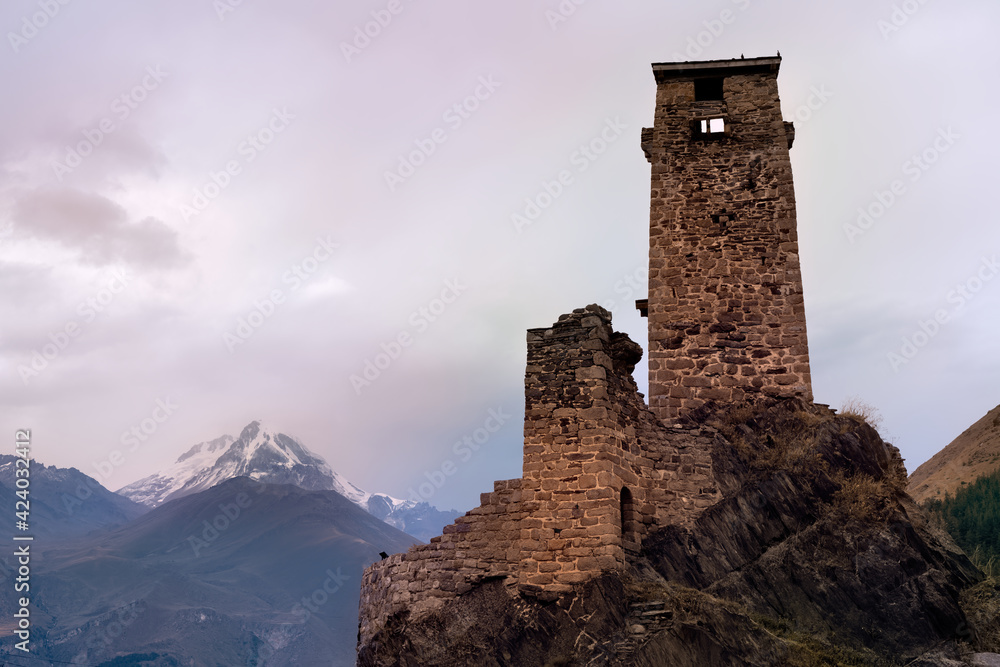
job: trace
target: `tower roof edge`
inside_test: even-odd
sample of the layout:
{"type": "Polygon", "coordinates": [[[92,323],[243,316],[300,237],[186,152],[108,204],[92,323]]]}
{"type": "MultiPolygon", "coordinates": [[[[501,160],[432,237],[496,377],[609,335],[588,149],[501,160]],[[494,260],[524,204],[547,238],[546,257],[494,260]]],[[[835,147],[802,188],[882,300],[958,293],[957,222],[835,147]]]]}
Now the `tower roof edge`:
{"type": "Polygon", "coordinates": [[[781,60],[780,56],[716,60],[652,63],[652,68],[657,82],[675,78],[683,78],[695,76],[716,76],[728,74],[746,74],[767,71],[777,72],[780,66],[781,60]]]}

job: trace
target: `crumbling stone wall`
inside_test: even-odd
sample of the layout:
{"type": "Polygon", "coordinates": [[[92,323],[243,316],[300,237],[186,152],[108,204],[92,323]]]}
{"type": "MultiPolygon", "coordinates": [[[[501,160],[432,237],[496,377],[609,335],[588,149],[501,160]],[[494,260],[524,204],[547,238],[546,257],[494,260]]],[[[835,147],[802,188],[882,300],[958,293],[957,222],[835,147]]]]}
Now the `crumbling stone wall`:
{"type": "Polygon", "coordinates": [[[432,538],[429,544],[415,546],[405,553],[395,554],[365,569],[361,588],[359,637],[370,637],[386,624],[388,617],[404,611],[418,615],[441,607],[447,600],[466,592],[486,577],[515,577],[520,554],[518,545],[521,531],[520,523],[524,516],[520,500],[521,479],[494,482],[494,492],[481,494],[481,505],[444,528],[443,535],[432,538]]]}
{"type": "Polygon", "coordinates": [[[562,316],[553,327],[528,331],[528,359],[525,383],[524,473],[522,496],[526,518],[522,523],[520,583],[524,589],[538,587],[550,592],[566,592],[597,574],[621,566],[628,552],[637,550],[648,527],[665,521],[678,522],[710,504],[715,492],[710,472],[709,439],[693,444],[689,433],[672,434],[656,421],[643,402],[631,374],[641,357],[643,349],[623,334],[612,331],[610,313],[596,305],[562,316]]]}
{"type": "Polygon", "coordinates": [[[612,334],[605,311],[593,308],[562,316],[553,327],[528,331],[528,355],[525,382],[524,475],[522,498],[528,517],[522,522],[520,582],[558,592],[566,592],[591,577],[593,573],[618,567],[624,559],[619,511],[619,499],[623,484],[632,487],[637,525],[650,514],[638,477],[624,459],[636,435],[614,401],[609,380],[615,374],[615,361],[610,355],[612,334]]]}
{"type": "Polygon", "coordinates": [[[492,493],[481,494],[481,505],[456,521],[430,542],[372,565],[364,573],[361,594],[360,633],[369,639],[397,613],[419,614],[433,611],[488,577],[501,577],[525,593],[552,598],[607,571],[619,569],[640,547],[642,538],[650,529],[665,525],[688,524],[719,498],[712,473],[710,450],[716,433],[705,427],[665,428],[645,405],[631,374],[643,351],[625,335],[613,331],[610,312],[593,305],[561,317],[551,328],[529,330],[525,387],[524,478],[497,482],[492,493]]]}
{"type": "Polygon", "coordinates": [[[657,90],[654,126],[642,131],[642,147],[651,164],[649,298],[639,309],[648,309],[650,407],[666,423],[709,401],[738,401],[756,394],[812,398],[803,295],[798,253],[795,204],[789,150],[794,134],[790,123],[782,121],[777,84],[780,57],[653,65],[657,90]]]}

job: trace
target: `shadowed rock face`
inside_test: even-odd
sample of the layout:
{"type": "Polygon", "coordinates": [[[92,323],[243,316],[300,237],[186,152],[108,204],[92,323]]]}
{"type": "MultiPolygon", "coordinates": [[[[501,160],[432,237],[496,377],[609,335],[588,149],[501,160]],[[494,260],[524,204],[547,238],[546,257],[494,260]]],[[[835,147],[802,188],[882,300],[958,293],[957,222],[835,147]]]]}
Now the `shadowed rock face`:
{"type": "Polygon", "coordinates": [[[793,410],[793,403],[771,409],[741,425],[719,418],[719,426],[734,447],[719,446],[712,456],[725,498],[703,514],[690,531],[660,530],[647,541],[645,554],[660,575],[725,599],[738,601],[754,613],[787,620],[797,632],[838,635],[851,645],[869,648],[886,656],[914,657],[961,632],[965,621],[956,593],[979,578],[978,572],[946,535],[930,528],[918,507],[904,494],[905,472],[896,449],[882,441],[874,429],[845,417],[832,418],[819,410],[793,410]]]}
{"type": "MultiPolygon", "coordinates": [[[[823,664],[822,659],[891,665],[921,659],[924,665],[960,664],[955,641],[975,641],[959,601],[960,592],[980,580],[980,574],[948,536],[930,527],[920,509],[905,495],[905,472],[897,449],[883,442],[874,429],[853,419],[795,399],[722,411],[702,410],[689,420],[719,430],[711,458],[722,498],[685,529],[669,527],[651,532],[625,571],[610,572],[551,602],[535,599],[501,578],[484,581],[439,610],[425,613],[398,612],[374,638],[359,646],[359,665],[728,665],[823,664]]],[[[980,646],[976,650],[995,651],[1000,647],[980,646]]]]}

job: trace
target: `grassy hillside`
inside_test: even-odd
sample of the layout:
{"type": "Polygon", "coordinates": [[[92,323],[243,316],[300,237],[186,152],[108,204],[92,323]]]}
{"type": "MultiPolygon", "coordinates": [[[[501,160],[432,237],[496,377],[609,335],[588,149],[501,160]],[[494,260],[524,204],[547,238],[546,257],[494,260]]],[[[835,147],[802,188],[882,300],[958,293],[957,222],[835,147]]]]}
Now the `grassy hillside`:
{"type": "Polygon", "coordinates": [[[997,406],[965,431],[937,454],[913,471],[908,483],[908,492],[919,504],[931,499],[943,499],[947,493],[953,495],[963,486],[970,484],[976,479],[1000,470],[1000,406],[997,406]]]}

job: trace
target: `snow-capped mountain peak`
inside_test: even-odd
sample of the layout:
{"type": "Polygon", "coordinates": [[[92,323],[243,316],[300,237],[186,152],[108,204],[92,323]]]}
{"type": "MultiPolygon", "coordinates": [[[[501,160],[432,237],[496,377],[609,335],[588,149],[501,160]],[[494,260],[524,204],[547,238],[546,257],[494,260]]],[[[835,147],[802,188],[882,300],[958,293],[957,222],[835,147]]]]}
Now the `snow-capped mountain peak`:
{"type": "Polygon", "coordinates": [[[171,468],[123,487],[117,492],[135,501],[154,507],[164,502],[210,488],[227,479],[244,476],[267,483],[292,484],[308,490],[335,490],[334,473],[322,458],[309,450],[298,440],[269,428],[261,421],[255,420],[242,429],[238,438],[227,435],[195,445],[182,454],[171,468]]]}
{"type": "Polygon", "coordinates": [[[170,468],[123,487],[118,493],[136,502],[152,507],[194,493],[206,490],[226,480],[243,476],[265,483],[294,485],[307,490],[321,491],[330,490],[335,491],[378,518],[405,531],[409,525],[411,535],[425,539],[440,532],[440,528],[457,516],[457,512],[442,512],[425,503],[395,498],[386,494],[367,492],[333,470],[322,457],[311,451],[297,439],[271,428],[261,420],[254,420],[244,427],[237,438],[227,435],[195,445],[183,453],[170,468]]]}
{"type": "Polygon", "coordinates": [[[254,420],[245,426],[237,439],[227,435],[195,445],[182,454],[171,468],[119,489],[118,493],[138,502],[154,507],[170,500],[208,489],[223,481],[237,477],[249,477],[257,481],[275,484],[292,484],[310,491],[335,491],[367,510],[368,501],[374,496],[382,497],[393,510],[408,502],[382,494],[371,494],[358,487],[342,475],[333,471],[323,458],[311,451],[297,439],[268,427],[262,420],[254,420]]]}

